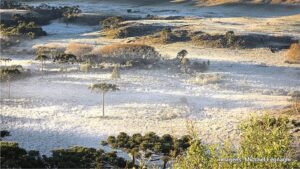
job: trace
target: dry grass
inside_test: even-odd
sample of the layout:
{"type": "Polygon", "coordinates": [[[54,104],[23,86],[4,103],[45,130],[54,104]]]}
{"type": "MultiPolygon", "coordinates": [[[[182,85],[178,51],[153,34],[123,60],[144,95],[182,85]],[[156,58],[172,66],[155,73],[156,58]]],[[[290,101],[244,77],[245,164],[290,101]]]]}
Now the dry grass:
{"type": "Polygon", "coordinates": [[[119,29],[106,29],[102,31],[102,35],[103,35],[107,38],[113,39],[117,38],[117,35],[119,31],[119,29]]]}
{"type": "Polygon", "coordinates": [[[136,49],[144,46],[146,45],[138,44],[126,44],[117,43],[110,45],[99,48],[95,48],[92,52],[93,54],[98,55],[108,55],[112,54],[117,51],[121,49],[136,49]]]}
{"type": "Polygon", "coordinates": [[[293,43],[290,47],[286,55],[288,64],[289,63],[300,63],[300,43],[293,43]]]}
{"type": "Polygon", "coordinates": [[[82,58],[83,56],[88,54],[93,50],[93,46],[88,44],[73,43],[69,43],[69,44],[66,49],[65,53],[70,54],[72,54],[78,57],[78,58],[82,58]]]}

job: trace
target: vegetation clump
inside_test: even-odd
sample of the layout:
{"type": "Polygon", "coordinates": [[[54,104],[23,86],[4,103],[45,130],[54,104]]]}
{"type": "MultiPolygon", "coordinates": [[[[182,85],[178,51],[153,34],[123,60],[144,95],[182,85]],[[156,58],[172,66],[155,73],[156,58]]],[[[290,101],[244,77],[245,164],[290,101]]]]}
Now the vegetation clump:
{"type": "Polygon", "coordinates": [[[284,117],[280,117],[276,118],[265,115],[261,118],[253,117],[247,122],[241,126],[241,136],[240,147],[233,149],[234,146],[227,141],[223,146],[209,145],[205,145],[196,140],[192,142],[185,155],[177,157],[173,167],[176,169],[211,168],[295,168],[299,165],[293,158],[289,129],[289,120],[284,117]]]}
{"type": "Polygon", "coordinates": [[[146,65],[153,64],[160,60],[160,55],[153,47],[145,45],[137,44],[113,44],[111,45],[105,46],[101,48],[96,48],[91,52],[98,57],[100,62],[119,64],[126,65],[126,63],[130,66],[138,66],[142,67],[146,65]]]}
{"type": "Polygon", "coordinates": [[[300,41],[299,43],[295,43],[291,44],[290,48],[288,49],[287,54],[286,53],[287,58],[286,62],[289,63],[296,63],[300,64],[300,41]]]}
{"type": "MultiPolygon", "coordinates": [[[[134,134],[130,136],[122,131],[118,136],[109,136],[106,143],[113,148],[117,148],[121,149],[130,154],[132,158],[132,163],[131,161],[130,167],[132,167],[136,164],[134,160],[139,159],[141,161],[146,158],[147,159],[151,159],[152,161],[161,160],[163,161],[163,168],[166,169],[168,161],[182,153],[190,146],[191,137],[187,136],[182,136],[181,138],[177,138],[168,134],[166,134],[160,137],[153,132],[146,133],[144,136],[138,133],[134,134]],[[161,158],[156,158],[153,156],[154,154],[159,155],[161,158]]],[[[142,161],[140,167],[145,167],[146,164],[142,161]]]]}
{"type": "Polygon", "coordinates": [[[112,79],[116,79],[120,78],[120,74],[119,67],[116,65],[115,65],[112,71],[111,79],[112,77],[112,79]]]}
{"type": "Polygon", "coordinates": [[[15,0],[2,0],[0,4],[0,9],[20,9],[22,5],[19,1],[15,0]]]}
{"type": "Polygon", "coordinates": [[[13,142],[6,142],[0,141],[1,159],[1,168],[108,168],[125,168],[127,162],[122,158],[117,156],[115,152],[110,152],[106,153],[100,149],[89,148],[77,146],[66,149],[57,149],[52,151],[52,156],[47,157],[46,155],[41,156],[39,152],[31,150],[29,151],[19,147],[17,143],[13,142]]]}
{"type": "Polygon", "coordinates": [[[1,66],[0,69],[0,79],[1,81],[14,80],[19,78],[23,76],[21,75],[25,75],[26,72],[25,71],[21,65],[12,65],[10,66],[1,66]]]}
{"type": "Polygon", "coordinates": [[[92,51],[93,50],[93,46],[88,44],[74,43],[69,43],[65,51],[66,54],[70,54],[75,55],[78,61],[82,61],[85,60],[84,57],[86,55],[92,51]]]}
{"type": "Polygon", "coordinates": [[[44,164],[43,160],[38,151],[27,151],[24,149],[19,147],[17,143],[13,142],[5,142],[1,141],[0,144],[0,148],[1,152],[0,157],[1,155],[1,168],[45,168],[45,164],[44,164]]]}
{"type": "Polygon", "coordinates": [[[43,29],[34,22],[20,22],[15,25],[9,25],[1,24],[0,26],[0,30],[3,35],[8,36],[19,36],[32,38],[36,38],[42,36],[46,36],[47,34],[43,29]]]}
{"type": "Polygon", "coordinates": [[[193,39],[192,40],[195,44],[203,46],[219,48],[244,48],[245,46],[245,41],[241,38],[235,35],[233,31],[228,31],[224,34],[226,35],[212,35],[202,32],[195,33],[197,34],[191,38],[193,39]]]}
{"type": "Polygon", "coordinates": [[[121,17],[115,16],[111,17],[109,17],[104,20],[100,22],[100,26],[101,25],[103,29],[114,29],[118,27],[120,25],[118,24],[122,22],[125,20],[121,17]]]}

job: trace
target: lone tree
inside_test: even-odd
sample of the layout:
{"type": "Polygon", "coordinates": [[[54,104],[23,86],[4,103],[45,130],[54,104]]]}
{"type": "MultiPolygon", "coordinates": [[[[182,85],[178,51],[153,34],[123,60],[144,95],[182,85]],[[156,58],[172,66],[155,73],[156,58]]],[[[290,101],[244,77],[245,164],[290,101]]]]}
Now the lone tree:
{"type": "Polygon", "coordinates": [[[118,85],[105,83],[100,83],[98,84],[94,84],[89,87],[89,89],[93,90],[91,91],[101,92],[102,94],[102,112],[103,116],[105,116],[104,109],[104,102],[105,104],[104,99],[105,93],[109,92],[110,91],[116,91],[120,89],[116,86],[118,85]]]}

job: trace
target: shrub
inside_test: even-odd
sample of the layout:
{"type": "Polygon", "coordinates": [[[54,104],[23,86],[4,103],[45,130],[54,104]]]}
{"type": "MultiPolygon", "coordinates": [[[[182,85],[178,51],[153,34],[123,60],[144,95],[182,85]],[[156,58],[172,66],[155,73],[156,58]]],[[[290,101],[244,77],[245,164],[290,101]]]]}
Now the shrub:
{"type": "Polygon", "coordinates": [[[100,22],[100,26],[101,25],[103,29],[113,29],[118,27],[118,24],[122,22],[123,21],[125,20],[121,17],[114,16],[112,17],[106,18],[106,19],[100,22]]]}
{"type": "Polygon", "coordinates": [[[76,146],[77,147],[72,147],[68,149],[61,149],[53,150],[52,153],[52,157],[47,158],[47,162],[50,164],[51,168],[92,168],[96,166],[95,162],[97,157],[100,158],[103,156],[104,152],[100,150],[97,150],[93,148],[80,147],[76,146]]]}
{"type": "Polygon", "coordinates": [[[86,73],[90,71],[92,67],[91,68],[91,64],[87,63],[81,63],[80,66],[80,71],[85,72],[86,73]]]}
{"type": "Polygon", "coordinates": [[[178,169],[211,168],[294,168],[298,165],[292,158],[292,152],[288,121],[287,119],[282,117],[275,118],[265,115],[261,118],[253,117],[246,123],[241,126],[241,135],[240,148],[236,149],[233,149],[234,145],[230,144],[230,142],[225,142],[224,146],[206,145],[198,141],[192,141],[185,155],[180,156],[175,160],[173,168],[178,169]],[[275,160],[288,160],[286,161],[273,161],[275,160]],[[288,161],[289,158],[292,161],[288,161]]]}
{"type": "Polygon", "coordinates": [[[87,44],[83,44],[77,43],[71,42],[73,43],[69,43],[66,49],[65,53],[70,54],[72,54],[76,56],[78,60],[82,60],[83,56],[90,53],[92,51],[93,47],[94,46],[87,44]]]}
{"type": "Polygon", "coordinates": [[[15,79],[21,76],[21,73],[25,72],[24,71],[23,67],[20,65],[13,65],[11,66],[4,66],[0,67],[0,80],[3,81],[8,80],[15,79]]]}
{"type": "Polygon", "coordinates": [[[19,147],[17,143],[13,142],[2,142],[1,140],[0,145],[1,154],[0,152],[1,160],[1,168],[44,168],[46,167],[42,159],[37,151],[27,151],[24,149],[19,147]]]}
{"type": "Polygon", "coordinates": [[[119,69],[117,65],[115,65],[112,72],[111,78],[114,79],[120,78],[120,74],[119,69]]]}
{"type": "Polygon", "coordinates": [[[196,75],[187,81],[187,82],[191,84],[202,85],[213,84],[220,83],[221,82],[223,77],[221,75],[217,74],[200,74],[196,75]]]}
{"type": "Polygon", "coordinates": [[[62,15],[64,18],[64,20],[67,24],[68,26],[68,23],[74,21],[77,17],[82,11],[79,8],[79,6],[75,6],[71,7],[66,6],[64,7],[63,7],[62,11],[63,11],[62,15]]]}
{"type": "Polygon", "coordinates": [[[0,29],[1,33],[2,33],[7,36],[23,36],[31,38],[36,38],[42,36],[46,36],[47,34],[43,29],[34,22],[18,22],[17,24],[13,25],[8,25],[2,24],[0,25],[0,29]]]}
{"type": "Polygon", "coordinates": [[[42,44],[44,45],[39,44],[35,45],[32,47],[35,51],[36,55],[45,55],[50,58],[54,58],[56,56],[63,54],[65,51],[65,46],[61,46],[63,45],[59,43],[50,43],[46,44],[42,44]]]}
{"type": "Polygon", "coordinates": [[[291,44],[291,45],[288,51],[287,52],[286,57],[287,55],[287,61],[285,62],[292,63],[300,63],[300,43],[295,43],[291,44]]]}
{"type": "Polygon", "coordinates": [[[10,132],[6,130],[1,130],[0,133],[0,142],[1,140],[1,139],[5,137],[10,136],[10,132]]]}
{"type": "Polygon", "coordinates": [[[95,48],[92,52],[92,54],[94,54],[99,57],[102,62],[115,63],[122,64],[126,64],[126,62],[130,61],[139,63],[135,65],[145,65],[154,63],[160,59],[160,55],[153,47],[145,45],[137,44],[113,44],[111,45],[105,46],[101,48],[95,48]]]}
{"type": "Polygon", "coordinates": [[[162,42],[166,43],[170,41],[171,41],[173,35],[172,32],[171,28],[164,28],[160,33],[160,35],[162,42]]]}

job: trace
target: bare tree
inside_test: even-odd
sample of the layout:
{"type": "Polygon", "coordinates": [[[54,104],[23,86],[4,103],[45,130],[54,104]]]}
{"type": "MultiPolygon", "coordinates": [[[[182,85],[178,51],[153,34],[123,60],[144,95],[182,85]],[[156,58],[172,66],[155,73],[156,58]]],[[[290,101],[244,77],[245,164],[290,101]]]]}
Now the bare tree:
{"type": "Polygon", "coordinates": [[[103,116],[105,116],[104,107],[104,103],[105,103],[104,99],[105,93],[109,92],[110,91],[116,91],[120,89],[116,86],[118,85],[105,83],[100,83],[98,84],[93,84],[88,88],[91,89],[93,91],[99,92],[102,93],[102,112],[103,116]]]}

